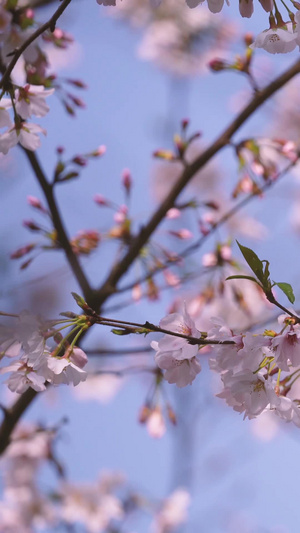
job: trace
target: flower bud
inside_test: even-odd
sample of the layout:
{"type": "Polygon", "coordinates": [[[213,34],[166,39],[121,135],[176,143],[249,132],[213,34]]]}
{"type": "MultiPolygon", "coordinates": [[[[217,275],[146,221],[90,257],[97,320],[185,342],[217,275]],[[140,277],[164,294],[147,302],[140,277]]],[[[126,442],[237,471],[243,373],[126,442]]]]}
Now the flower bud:
{"type": "Polygon", "coordinates": [[[71,361],[73,363],[77,366],[82,369],[86,365],[88,361],[88,357],[87,356],[83,350],[75,346],[68,357],[71,361]]]}
{"type": "Polygon", "coordinates": [[[253,34],[250,33],[246,33],[244,37],[244,39],[245,45],[249,47],[254,41],[254,39],[253,34]]]}
{"type": "Polygon", "coordinates": [[[29,220],[24,220],[22,223],[23,226],[28,229],[32,231],[40,231],[41,227],[34,222],[35,221],[29,220]]]}
{"type": "Polygon", "coordinates": [[[129,169],[124,169],[122,175],[122,183],[128,195],[130,192],[130,191],[132,184],[132,180],[131,176],[130,171],[129,169]]]}
{"type": "Polygon", "coordinates": [[[227,68],[227,67],[224,61],[220,59],[214,59],[210,61],[208,65],[211,70],[215,72],[218,72],[223,70],[227,68]]]}

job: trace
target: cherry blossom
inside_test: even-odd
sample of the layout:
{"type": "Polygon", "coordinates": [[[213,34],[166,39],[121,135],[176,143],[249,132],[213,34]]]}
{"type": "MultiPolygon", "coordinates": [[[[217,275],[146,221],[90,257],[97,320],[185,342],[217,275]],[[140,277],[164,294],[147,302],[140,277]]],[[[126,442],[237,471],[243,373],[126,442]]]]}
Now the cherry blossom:
{"type": "MultiPolygon", "coordinates": [[[[158,343],[154,341],[154,345],[151,346],[157,351],[156,358],[166,353],[171,353],[175,359],[180,360],[191,359],[197,355],[199,350],[198,345],[190,344],[187,339],[169,335],[165,335],[158,343]]],[[[183,315],[176,313],[168,315],[160,321],[160,327],[163,329],[182,334],[192,337],[199,338],[201,337],[201,332],[199,332],[190,316],[184,307],[183,315]]]]}
{"type": "Polygon", "coordinates": [[[295,367],[300,365],[300,325],[296,325],[288,328],[288,330],[281,334],[276,335],[271,341],[272,346],[275,359],[277,364],[282,370],[289,371],[289,364],[295,367]]]}
{"type": "Polygon", "coordinates": [[[31,366],[27,365],[24,361],[20,360],[8,366],[2,368],[0,371],[1,374],[8,372],[11,372],[11,374],[7,381],[8,388],[13,392],[17,392],[18,394],[22,394],[24,392],[30,387],[37,391],[44,391],[46,388],[45,382],[46,380],[44,376],[38,374],[31,366]]]}
{"type": "MultiPolygon", "coordinates": [[[[47,367],[53,374],[50,379],[52,384],[57,385],[62,383],[69,384],[71,383],[75,386],[81,382],[86,380],[87,374],[81,367],[76,364],[72,362],[72,356],[66,357],[67,356],[60,357],[56,357],[49,355],[47,359],[47,367]]],[[[81,364],[86,364],[87,360],[86,355],[85,358],[81,356],[81,364]]]]}
{"type": "Polygon", "coordinates": [[[118,498],[109,492],[109,485],[105,491],[100,483],[80,486],[64,484],[63,489],[63,497],[61,511],[61,518],[70,524],[83,523],[89,533],[99,533],[104,532],[112,520],[120,520],[124,514],[121,502],[118,498]]]}
{"type": "Polygon", "coordinates": [[[46,131],[38,125],[31,123],[23,122],[15,125],[6,132],[0,135],[0,152],[6,154],[7,154],[10,149],[19,143],[26,149],[31,151],[35,151],[40,145],[40,139],[38,135],[40,133],[46,135],[46,131]]]}
{"type": "Polygon", "coordinates": [[[292,23],[288,23],[284,29],[283,27],[277,28],[271,28],[260,33],[256,38],[254,42],[251,46],[253,48],[263,48],[268,52],[272,54],[281,53],[286,53],[290,52],[296,48],[297,42],[296,43],[297,34],[293,32],[293,28],[292,23]]]}
{"type": "Polygon", "coordinates": [[[158,350],[155,356],[155,361],[159,368],[165,370],[164,377],[171,384],[176,384],[180,388],[184,387],[192,383],[201,370],[201,366],[196,356],[185,359],[179,359],[174,356],[172,352],[160,352],[158,345],[154,340],[151,344],[153,349],[158,350]]]}
{"type": "Polygon", "coordinates": [[[222,380],[224,384],[224,390],[216,396],[224,399],[228,405],[233,407],[237,411],[244,414],[244,418],[248,417],[250,419],[257,416],[264,411],[266,407],[275,408],[280,405],[280,401],[275,392],[275,383],[262,372],[254,373],[248,370],[241,371],[234,374],[231,369],[222,375],[222,380]]]}
{"type": "Polygon", "coordinates": [[[178,488],[164,501],[162,506],[155,518],[151,528],[151,533],[168,533],[176,529],[187,520],[187,510],[190,504],[190,496],[187,490],[183,488],[178,488]]]}
{"type": "Polygon", "coordinates": [[[46,98],[54,93],[54,88],[50,89],[46,89],[42,86],[37,85],[35,86],[27,84],[22,88],[20,87],[15,93],[16,102],[15,103],[15,107],[18,114],[25,120],[29,118],[33,115],[38,117],[42,117],[46,115],[49,110],[49,106],[46,104],[45,99],[46,98]]]}

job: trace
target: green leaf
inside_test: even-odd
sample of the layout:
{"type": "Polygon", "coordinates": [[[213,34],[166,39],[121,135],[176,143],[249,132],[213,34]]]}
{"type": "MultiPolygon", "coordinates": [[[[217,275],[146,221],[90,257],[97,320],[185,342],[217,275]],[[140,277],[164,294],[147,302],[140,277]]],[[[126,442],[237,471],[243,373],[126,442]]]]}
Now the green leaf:
{"type": "Polygon", "coordinates": [[[260,286],[260,285],[257,280],[253,277],[245,275],[234,275],[227,277],[226,280],[237,279],[246,279],[252,281],[256,283],[260,286]]]}
{"type": "Polygon", "coordinates": [[[255,253],[254,251],[249,248],[243,246],[237,241],[236,241],[244,258],[251,269],[260,281],[264,284],[265,281],[264,276],[263,267],[263,263],[258,257],[255,253]]]}
{"type": "Polygon", "coordinates": [[[292,286],[288,283],[282,282],[275,282],[275,283],[284,293],[287,297],[289,301],[293,304],[295,301],[295,297],[294,295],[292,286]]]}

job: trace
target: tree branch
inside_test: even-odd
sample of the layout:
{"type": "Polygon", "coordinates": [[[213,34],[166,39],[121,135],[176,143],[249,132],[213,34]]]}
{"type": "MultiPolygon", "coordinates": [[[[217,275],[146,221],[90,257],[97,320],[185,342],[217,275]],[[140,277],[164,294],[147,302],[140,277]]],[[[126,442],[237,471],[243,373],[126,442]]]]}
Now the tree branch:
{"type": "Polygon", "coordinates": [[[197,172],[222,149],[229,143],[232,137],[246,121],[249,117],[255,113],[260,106],[295,76],[300,73],[300,59],[294,65],[255,95],[251,101],[240,113],[217,139],[193,162],[189,165],[187,165],[179,178],[166,198],[159,207],[147,224],[134,239],[123,259],[116,264],[107,278],[98,290],[98,299],[100,306],[106,300],[108,296],[114,293],[119,280],[127,271],[160,223],[164,218],[168,210],[174,205],[175,201],[185,187],[197,172]]]}
{"type": "Polygon", "coordinates": [[[57,233],[57,239],[65,253],[68,262],[79,285],[83,293],[86,300],[90,304],[93,300],[93,292],[77,257],[72,248],[61,218],[54,196],[53,187],[49,184],[43,171],[37,156],[36,153],[23,148],[23,150],[32,168],[43,191],[51,214],[54,227],[57,233]]]}
{"type": "Polygon", "coordinates": [[[4,419],[1,425],[0,430],[0,456],[5,450],[10,442],[10,437],[13,430],[15,426],[27,408],[35,398],[37,396],[37,392],[30,387],[26,392],[21,395],[11,408],[4,410],[4,419]]]}

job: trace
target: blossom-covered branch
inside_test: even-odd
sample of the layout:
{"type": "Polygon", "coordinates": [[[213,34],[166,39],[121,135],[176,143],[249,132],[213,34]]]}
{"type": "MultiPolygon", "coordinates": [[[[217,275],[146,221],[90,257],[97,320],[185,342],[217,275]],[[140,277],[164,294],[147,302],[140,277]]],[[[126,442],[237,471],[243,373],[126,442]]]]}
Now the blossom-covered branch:
{"type": "Polygon", "coordinates": [[[49,29],[52,33],[54,31],[57,21],[66,9],[72,0],[62,0],[60,5],[58,8],[48,21],[43,24],[24,41],[23,44],[12,53],[13,57],[3,73],[2,79],[0,81],[0,89],[9,90],[11,86],[10,77],[13,70],[18,60],[28,47],[40,36],[49,29]]]}

